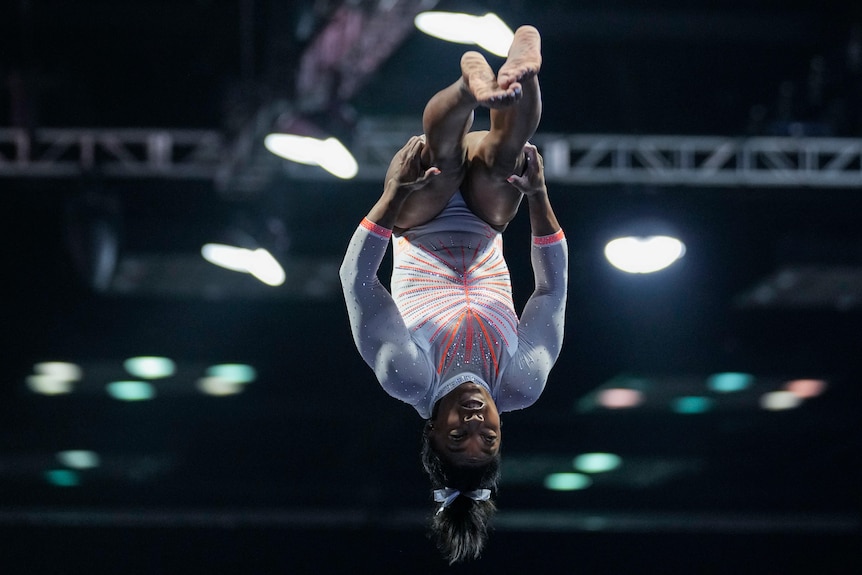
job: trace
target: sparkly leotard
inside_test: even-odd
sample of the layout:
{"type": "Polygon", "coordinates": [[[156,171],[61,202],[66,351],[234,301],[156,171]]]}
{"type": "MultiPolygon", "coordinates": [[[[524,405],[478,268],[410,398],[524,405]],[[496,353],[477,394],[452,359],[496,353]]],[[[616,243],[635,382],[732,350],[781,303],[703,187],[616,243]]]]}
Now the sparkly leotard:
{"type": "Polygon", "coordinates": [[[567,271],[567,247],[562,231],[550,236],[533,238],[532,258],[536,287],[519,320],[513,305],[509,271],[502,253],[502,236],[467,209],[460,192],[455,194],[443,212],[430,222],[392,238],[394,261],[391,296],[376,277],[392,232],[364,219],[352,237],[340,272],[354,339],[363,359],[371,366],[383,388],[391,395],[412,405],[424,419],[430,417],[435,402],[462,383],[471,381],[486,387],[501,413],[526,407],[537,401],[560,350],[563,334],[567,271]]]}

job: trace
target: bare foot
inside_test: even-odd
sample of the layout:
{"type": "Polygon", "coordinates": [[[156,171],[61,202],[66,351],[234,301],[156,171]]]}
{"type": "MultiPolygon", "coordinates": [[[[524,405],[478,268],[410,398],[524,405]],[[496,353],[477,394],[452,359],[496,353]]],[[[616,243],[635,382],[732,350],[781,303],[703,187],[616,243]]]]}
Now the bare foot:
{"type": "Polygon", "coordinates": [[[480,105],[492,108],[500,108],[510,105],[521,98],[521,84],[513,83],[506,89],[502,89],[498,84],[492,69],[482,54],[474,51],[468,51],[462,56],[461,61],[462,78],[465,88],[480,105]]]}
{"type": "Polygon", "coordinates": [[[541,49],[541,38],[537,29],[531,26],[521,26],[516,30],[512,44],[509,50],[507,60],[500,69],[497,76],[497,83],[500,89],[507,90],[529,78],[535,76],[539,71],[542,62],[541,49]]]}

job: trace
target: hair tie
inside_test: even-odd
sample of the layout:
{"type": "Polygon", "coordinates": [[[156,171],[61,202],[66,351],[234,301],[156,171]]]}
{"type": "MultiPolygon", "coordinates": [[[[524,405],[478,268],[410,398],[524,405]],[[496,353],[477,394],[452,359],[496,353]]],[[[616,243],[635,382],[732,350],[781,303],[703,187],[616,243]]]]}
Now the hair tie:
{"type": "Polygon", "coordinates": [[[447,488],[434,490],[434,501],[442,503],[435,514],[436,515],[440,513],[454,501],[459,495],[463,495],[475,501],[486,501],[490,499],[491,489],[480,489],[463,492],[457,489],[445,487],[447,488]]]}

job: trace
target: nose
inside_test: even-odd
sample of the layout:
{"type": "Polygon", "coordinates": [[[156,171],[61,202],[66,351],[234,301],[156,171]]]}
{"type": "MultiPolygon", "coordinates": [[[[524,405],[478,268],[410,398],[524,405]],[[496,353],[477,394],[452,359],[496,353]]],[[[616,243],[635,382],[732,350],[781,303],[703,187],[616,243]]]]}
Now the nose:
{"type": "Polygon", "coordinates": [[[484,422],[484,417],[481,413],[475,412],[477,413],[471,413],[464,417],[464,419],[465,423],[471,421],[476,420],[480,422],[484,422]]]}

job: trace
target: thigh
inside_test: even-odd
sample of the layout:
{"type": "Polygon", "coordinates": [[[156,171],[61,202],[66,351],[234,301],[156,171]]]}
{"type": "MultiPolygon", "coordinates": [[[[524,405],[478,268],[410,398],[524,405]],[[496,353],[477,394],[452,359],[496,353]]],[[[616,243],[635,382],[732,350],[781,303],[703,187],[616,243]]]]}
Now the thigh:
{"type": "MultiPolygon", "coordinates": [[[[465,159],[460,161],[449,161],[444,165],[436,165],[441,171],[439,175],[435,176],[429,185],[420,190],[415,191],[404,201],[395,224],[396,231],[402,231],[431,221],[444,209],[455,192],[461,188],[466,172],[465,159]]],[[[388,182],[393,177],[399,166],[400,160],[396,154],[391,162],[384,181],[388,182]]],[[[431,167],[423,153],[422,170],[431,167]]]]}
{"type": "MultiPolygon", "coordinates": [[[[489,147],[487,132],[472,132],[467,139],[467,171],[462,189],[466,204],[475,214],[497,230],[502,231],[515,216],[522,199],[522,193],[506,180],[511,173],[510,162],[506,162],[506,167],[502,167],[499,163],[494,161],[493,151],[489,147]]],[[[522,161],[512,163],[522,166],[522,161]]]]}

